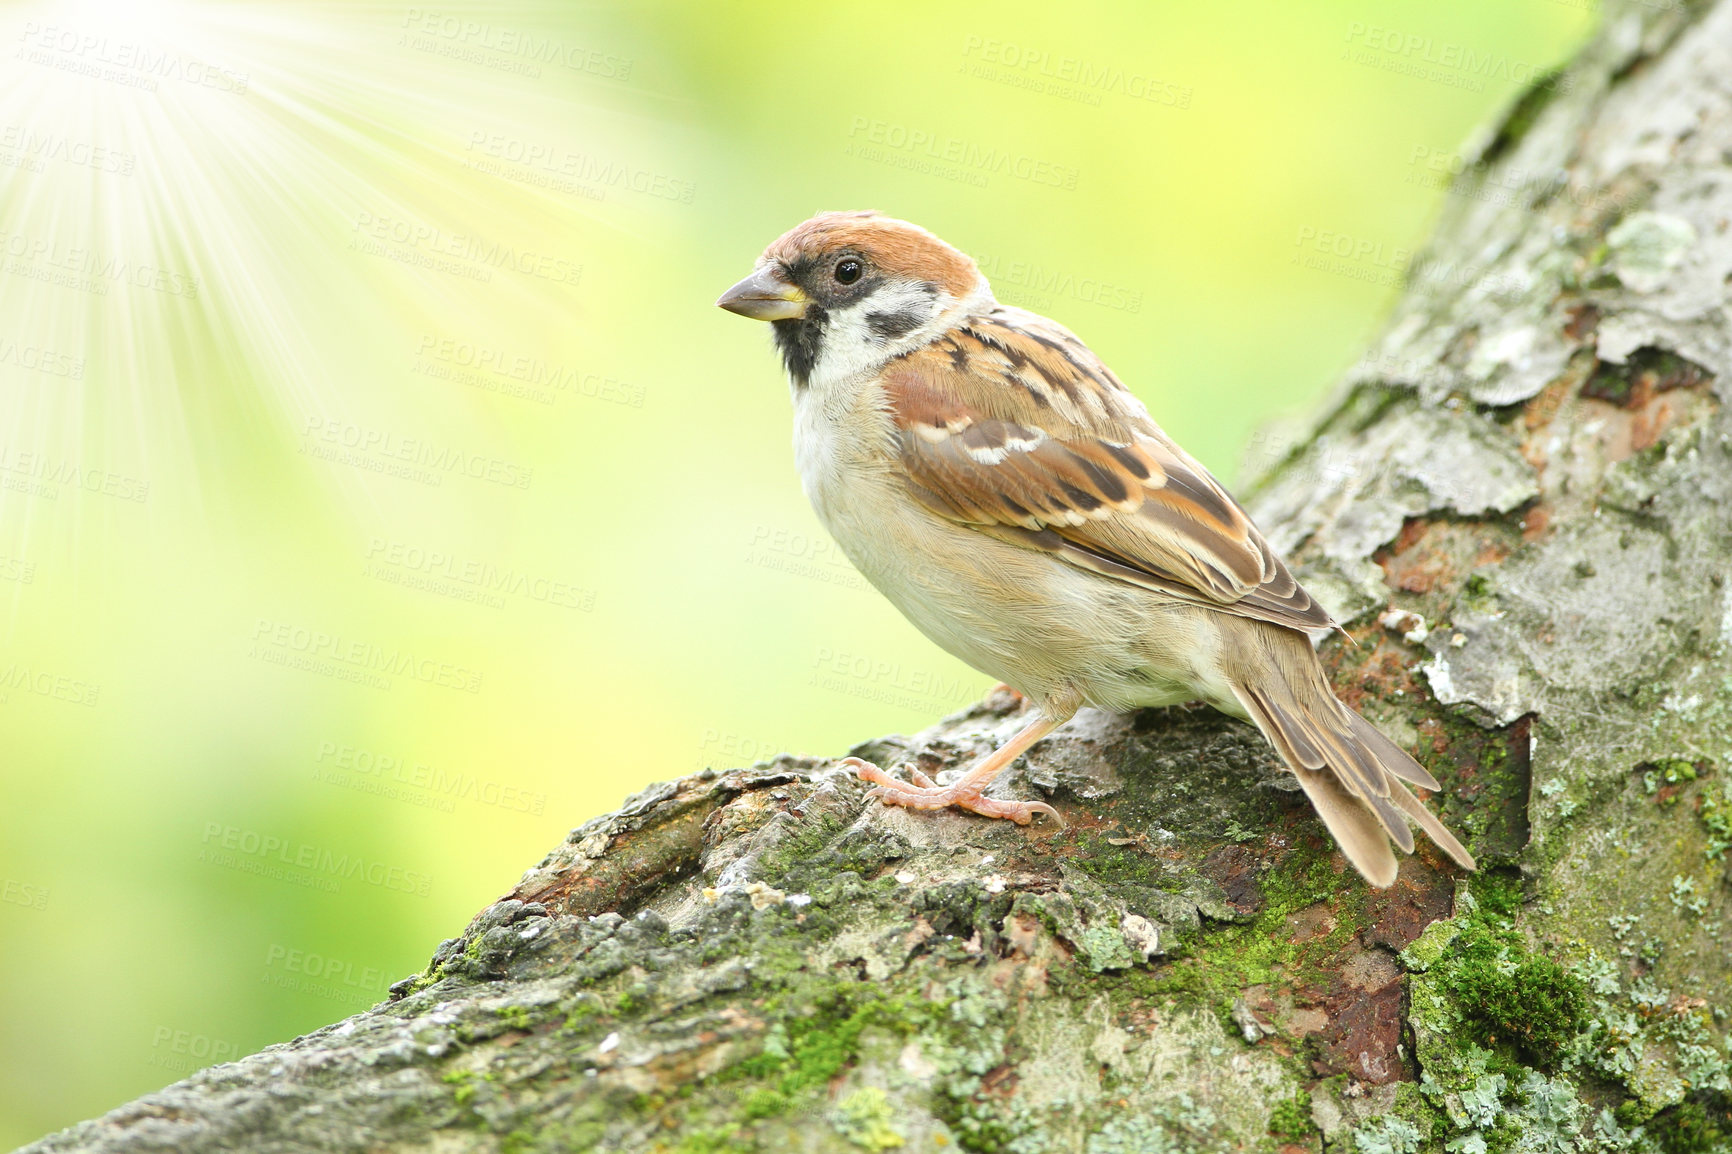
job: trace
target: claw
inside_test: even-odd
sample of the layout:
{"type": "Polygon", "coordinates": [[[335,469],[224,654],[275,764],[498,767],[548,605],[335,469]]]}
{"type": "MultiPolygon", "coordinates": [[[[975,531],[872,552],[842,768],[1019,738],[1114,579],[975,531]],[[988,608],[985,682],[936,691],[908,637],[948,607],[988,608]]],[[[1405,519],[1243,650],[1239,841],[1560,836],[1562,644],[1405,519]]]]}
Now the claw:
{"type": "Polygon", "coordinates": [[[1057,810],[1045,803],[1012,801],[987,797],[977,789],[970,789],[954,785],[941,787],[912,765],[903,765],[913,782],[902,781],[877,766],[855,757],[849,757],[839,763],[854,770],[861,780],[874,783],[866,795],[885,804],[917,809],[959,808],[991,818],[1009,820],[1021,826],[1028,826],[1037,812],[1062,828],[1066,825],[1057,810]]]}

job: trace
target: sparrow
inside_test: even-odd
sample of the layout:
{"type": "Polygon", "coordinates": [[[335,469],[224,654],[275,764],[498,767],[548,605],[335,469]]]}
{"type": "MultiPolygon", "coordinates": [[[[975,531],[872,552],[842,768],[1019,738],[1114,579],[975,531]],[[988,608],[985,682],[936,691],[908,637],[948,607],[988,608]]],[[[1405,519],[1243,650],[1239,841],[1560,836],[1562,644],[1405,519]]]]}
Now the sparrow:
{"type": "Polygon", "coordinates": [[[1029,724],[945,787],[908,765],[906,781],[857,758],[847,761],[883,803],[922,809],[954,807],[1027,825],[1035,812],[1060,820],[1052,806],[990,798],[984,790],[1008,765],[1086,705],[1114,712],[1200,700],[1256,726],[1280,755],[1347,858],[1375,888],[1391,885],[1398,870],[1390,842],[1412,853],[1411,820],[1461,867],[1475,869],[1474,858],[1408,788],[1440,789],[1429,771],[1334,695],[1311,638],[1339,626],[1298,581],[1225,488],[1157,426],[1140,400],[1069,330],[1044,316],[999,303],[974,260],[921,227],[871,211],[821,212],[770,243],[746,277],[715,302],[724,310],[769,323],[791,385],[797,470],[816,513],[853,565],[921,631],[945,650],[1018,691],[1037,708],[1029,724]]]}

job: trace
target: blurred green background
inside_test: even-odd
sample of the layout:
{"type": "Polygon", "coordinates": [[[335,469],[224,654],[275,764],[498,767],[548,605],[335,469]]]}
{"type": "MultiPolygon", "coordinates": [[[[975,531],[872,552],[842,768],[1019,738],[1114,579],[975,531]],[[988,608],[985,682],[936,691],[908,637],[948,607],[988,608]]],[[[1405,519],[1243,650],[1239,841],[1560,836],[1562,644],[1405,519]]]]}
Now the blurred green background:
{"type": "Polygon", "coordinates": [[[765,330],[710,307],[768,240],[819,208],[874,207],[920,222],[981,259],[1004,299],[1050,313],[1089,340],[1181,442],[1230,481],[1255,428],[1313,405],[1361,349],[1445,196],[1446,175],[1473,129],[1588,35],[1592,13],[1554,0],[1076,5],[497,3],[483,7],[129,2],[0,6],[0,867],[0,1145],[9,1145],[371,1004],[567,832],[650,781],[791,751],[833,754],[880,732],[919,730],[988,684],[926,642],[855,575],[817,528],[791,468],[789,402],[765,330]]]}

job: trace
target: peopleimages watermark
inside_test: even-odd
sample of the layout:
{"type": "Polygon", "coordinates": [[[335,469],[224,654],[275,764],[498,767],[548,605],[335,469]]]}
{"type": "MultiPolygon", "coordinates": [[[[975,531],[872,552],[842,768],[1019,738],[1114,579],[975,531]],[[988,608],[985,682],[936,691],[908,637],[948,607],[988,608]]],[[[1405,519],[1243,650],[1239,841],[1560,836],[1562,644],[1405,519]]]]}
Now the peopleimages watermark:
{"type": "Polygon", "coordinates": [[[316,458],[435,485],[440,484],[445,476],[455,475],[512,488],[528,489],[534,474],[533,467],[428,441],[311,413],[305,418],[302,453],[316,458]]]}
{"type": "Polygon", "coordinates": [[[344,881],[355,881],[388,890],[425,898],[430,892],[432,878],[425,873],[358,854],[351,854],[218,821],[207,821],[198,858],[202,862],[334,893],[344,881]]]}
{"type": "Polygon", "coordinates": [[[970,34],[964,39],[963,69],[968,75],[1054,97],[1094,106],[1102,105],[1104,95],[1113,94],[1160,107],[1189,109],[1192,98],[1192,88],[1157,76],[1154,72],[1128,69],[1052,52],[1011,41],[970,34]]]}
{"type": "Polygon", "coordinates": [[[391,678],[401,676],[435,687],[476,694],[481,691],[483,674],[454,663],[437,660],[401,647],[385,646],[335,633],[259,617],[247,654],[269,664],[311,672],[381,689],[391,689],[391,678]]]}
{"type": "Polygon", "coordinates": [[[1381,241],[1340,231],[1305,225],[1298,230],[1292,262],[1309,268],[1385,285],[1399,285],[1405,276],[1414,256],[1414,250],[1403,246],[1389,245],[1381,241]]]}
{"type": "Polygon", "coordinates": [[[0,152],[12,154],[26,163],[14,165],[38,172],[44,171],[46,161],[54,161],[111,174],[132,176],[136,168],[137,158],[135,153],[102,145],[60,133],[36,130],[18,123],[0,124],[0,152]]]}
{"type": "Polygon", "coordinates": [[[1415,144],[1408,155],[1409,170],[1404,182],[1487,203],[1526,209],[1562,199],[1583,209],[1633,208],[1644,193],[1635,187],[1597,187],[1571,177],[1569,170],[1556,166],[1537,169],[1511,164],[1469,159],[1454,151],[1415,144]]]}
{"type": "Polygon", "coordinates": [[[1462,44],[1353,20],[1348,27],[1342,60],[1477,92],[1484,91],[1488,80],[1508,81],[1524,86],[1543,80],[1560,91],[1567,91],[1575,81],[1568,75],[1554,75],[1554,70],[1497,53],[1478,50],[1462,44]]]}
{"type": "Polygon", "coordinates": [[[549,405],[561,394],[641,409],[645,400],[645,388],[591,369],[557,363],[516,351],[496,348],[480,342],[425,334],[420,337],[411,371],[437,379],[450,379],[489,391],[501,392],[549,405]]]}
{"type": "Polygon", "coordinates": [[[348,247],[354,251],[486,283],[491,281],[494,270],[507,270],[558,284],[575,285],[581,280],[584,265],[566,257],[506,243],[476,235],[450,232],[422,221],[361,211],[356,214],[348,247]]]}
{"type": "Polygon", "coordinates": [[[750,765],[769,760],[790,749],[786,743],[761,736],[750,736],[714,727],[706,727],[699,745],[698,768],[731,768],[750,765]]]}
{"type": "Polygon", "coordinates": [[[385,971],[379,967],[361,965],[321,953],[272,943],[267,948],[262,983],[275,988],[341,1002],[374,1003],[384,996],[387,986],[385,971]]]}
{"type": "Polygon", "coordinates": [[[749,539],[744,562],[764,568],[850,589],[863,590],[869,587],[866,580],[843,554],[835,542],[826,536],[757,524],[749,539]]]}
{"type": "Polygon", "coordinates": [[[832,691],[913,710],[954,709],[971,703],[980,696],[974,679],[936,673],[860,653],[824,646],[817,650],[808,684],[832,691]]]}
{"type": "Polygon", "coordinates": [[[17,450],[0,445],[0,489],[56,500],[62,487],[140,503],[148,498],[149,482],[100,468],[84,466],[75,460],[57,457],[38,450],[17,450]]]}
{"type": "Polygon", "coordinates": [[[1075,191],[1079,176],[1078,168],[1010,149],[986,145],[921,126],[915,126],[863,116],[852,117],[844,154],[857,158],[985,188],[993,176],[1004,176],[1067,191],[1075,191]]]}
{"type": "Polygon", "coordinates": [[[996,294],[1007,302],[1037,309],[1049,309],[1060,300],[1067,299],[1133,314],[1140,312],[1144,296],[1142,290],[1128,288],[1100,278],[1044,267],[1034,262],[1022,260],[1007,260],[988,254],[974,257],[982,273],[989,279],[996,294]]]}
{"type": "Polygon", "coordinates": [[[35,580],[37,568],[36,563],[19,557],[0,554],[0,580],[22,584],[32,584],[35,580]]]}
{"type": "Polygon", "coordinates": [[[40,911],[46,909],[50,892],[48,888],[10,878],[0,881],[0,902],[40,911]]]}
{"type": "Polygon", "coordinates": [[[335,741],[321,741],[315,757],[315,780],[445,812],[453,812],[458,801],[537,816],[543,815],[548,797],[545,793],[509,785],[473,774],[432,766],[420,761],[335,741]]]}
{"type": "Polygon", "coordinates": [[[24,371],[71,380],[83,380],[86,361],[83,356],[33,343],[29,343],[0,335],[0,366],[10,366],[24,371]]]}
{"type": "Polygon", "coordinates": [[[591,613],[595,607],[596,591],[574,583],[527,573],[445,551],[374,537],[368,544],[366,574],[382,581],[503,609],[507,595],[556,607],[591,613]]]}
{"type": "Polygon", "coordinates": [[[212,1065],[235,1060],[242,1052],[237,1043],[190,1031],[167,1026],[156,1026],[154,1034],[149,1065],[184,1074],[212,1065]]]}
{"type": "Polygon", "coordinates": [[[466,147],[465,166],[477,171],[523,183],[598,200],[605,199],[608,191],[630,191],[650,199],[692,204],[695,196],[696,182],[545,141],[533,141],[478,129],[470,134],[466,147]]]}
{"type": "Polygon", "coordinates": [[[1484,265],[1419,255],[1415,250],[1366,237],[1307,225],[1298,229],[1291,264],[1373,284],[1392,287],[1419,282],[1474,289],[1492,294],[1510,294],[1524,291],[1528,284],[1520,270],[1492,265],[1484,265]]]}
{"type": "Polygon", "coordinates": [[[435,9],[408,8],[402,23],[405,33],[401,42],[412,49],[539,79],[544,65],[595,78],[623,82],[629,80],[635,61],[618,54],[521,29],[471,19],[435,9]]]}
{"type": "Polygon", "coordinates": [[[51,24],[25,21],[16,59],[86,77],[156,93],[160,81],[177,81],[187,85],[237,95],[246,95],[250,78],[246,73],[138,42],[51,24]]]}
{"type": "Polygon", "coordinates": [[[111,284],[120,284],[188,299],[197,299],[201,281],[191,273],[146,262],[130,261],[115,254],[80,245],[71,245],[45,233],[0,230],[0,257],[4,257],[4,270],[7,274],[95,295],[106,295],[111,284]]]}
{"type": "Polygon", "coordinates": [[[14,694],[31,694],[93,709],[98,704],[101,689],[99,685],[71,675],[22,664],[15,661],[0,669],[0,704],[9,703],[14,694]]]}

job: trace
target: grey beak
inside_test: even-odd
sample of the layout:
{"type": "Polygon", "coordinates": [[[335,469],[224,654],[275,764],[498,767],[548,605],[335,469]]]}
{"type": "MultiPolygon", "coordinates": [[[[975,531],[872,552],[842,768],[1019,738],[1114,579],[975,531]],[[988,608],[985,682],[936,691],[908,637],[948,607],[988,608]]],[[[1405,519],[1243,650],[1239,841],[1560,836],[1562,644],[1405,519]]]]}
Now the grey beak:
{"type": "Polygon", "coordinates": [[[795,319],[805,315],[809,299],[798,287],[787,281],[775,265],[766,265],[733,286],[716,301],[718,307],[748,318],[764,321],[795,319]]]}

